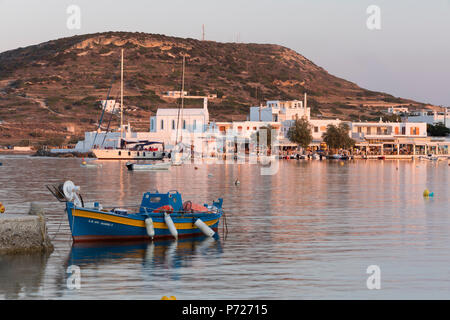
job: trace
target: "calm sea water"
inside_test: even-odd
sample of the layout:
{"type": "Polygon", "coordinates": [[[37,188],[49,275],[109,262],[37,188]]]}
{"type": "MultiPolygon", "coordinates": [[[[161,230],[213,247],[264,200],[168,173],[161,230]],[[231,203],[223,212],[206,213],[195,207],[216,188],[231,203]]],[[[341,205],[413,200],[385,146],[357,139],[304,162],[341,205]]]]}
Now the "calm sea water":
{"type": "Polygon", "coordinates": [[[4,156],[0,160],[0,200],[9,212],[26,212],[32,200],[46,208],[49,232],[56,250],[50,255],[0,256],[0,299],[159,299],[163,296],[174,296],[181,299],[450,299],[450,167],[447,162],[358,160],[342,163],[338,161],[312,161],[280,160],[278,173],[271,175],[260,175],[260,165],[240,164],[189,164],[159,172],[128,172],[122,161],[104,161],[102,169],[80,168],[81,159],[60,159],[4,156]],[[62,182],[69,179],[79,185],[85,201],[97,200],[106,205],[132,205],[140,203],[143,192],[156,188],[160,191],[179,190],[184,199],[204,203],[223,197],[229,233],[224,233],[221,224],[218,240],[200,238],[184,241],[144,242],[115,245],[73,245],[63,203],[58,203],[45,188],[45,184],[62,182]],[[370,274],[366,273],[369,265],[378,265],[381,272],[381,289],[368,290],[366,283],[370,274]],[[81,274],[80,289],[68,289],[69,265],[79,266],[81,274]],[[436,195],[425,200],[422,194],[426,187],[436,195]],[[233,183],[238,176],[241,183],[238,187],[233,183]]]}

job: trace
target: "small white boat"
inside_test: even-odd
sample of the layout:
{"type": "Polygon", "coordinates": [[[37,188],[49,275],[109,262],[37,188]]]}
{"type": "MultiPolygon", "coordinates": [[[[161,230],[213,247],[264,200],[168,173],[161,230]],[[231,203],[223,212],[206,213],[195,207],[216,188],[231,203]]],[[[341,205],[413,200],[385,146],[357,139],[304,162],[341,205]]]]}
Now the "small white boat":
{"type": "Polygon", "coordinates": [[[432,154],[428,154],[427,156],[419,156],[419,159],[422,160],[435,161],[439,161],[440,159],[441,158],[437,156],[432,154]]]}
{"type": "Polygon", "coordinates": [[[340,154],[334,154],[330,157],[333,159],[341,159],[342,157],[342,155],[340,154]]]}
{"type": "Polygon", "coordinates": [[[102,167],[102,164],[92,163],[88,163],[90,162],[83,161],[81,165],[79,166],[86,168],[98,168],[102,167]]]}
{"type": "Polygon", "coordinates": [[[129,171],[130,170],[143,170],[141,171],[148,170],[167,170],[171,167],[172,163],[170,162],[153,163],[141,164],[127,162],[126,165],[129,171]]]}

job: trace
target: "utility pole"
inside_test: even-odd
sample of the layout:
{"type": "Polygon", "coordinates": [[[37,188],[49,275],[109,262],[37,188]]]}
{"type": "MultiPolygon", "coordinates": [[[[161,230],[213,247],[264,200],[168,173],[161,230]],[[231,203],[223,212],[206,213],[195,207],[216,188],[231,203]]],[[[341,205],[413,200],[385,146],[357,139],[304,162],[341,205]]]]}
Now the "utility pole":
{"type": "Polygon", "coordinates": [[[202,28],[202,41],[205,41],[205,26],[203,23],[202,28]]]}

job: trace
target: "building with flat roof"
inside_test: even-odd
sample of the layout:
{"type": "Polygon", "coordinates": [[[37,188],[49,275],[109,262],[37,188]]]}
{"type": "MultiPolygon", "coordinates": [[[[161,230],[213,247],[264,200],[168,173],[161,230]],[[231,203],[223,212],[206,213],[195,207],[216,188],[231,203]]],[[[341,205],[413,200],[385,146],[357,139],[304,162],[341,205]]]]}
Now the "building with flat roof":
{"type": "Polygon", "coordinates": [[[410,122],[423,122],[428,124],[435,125],[438,123],[446,124],[444,125],[448,128],[450,128],[450,112],[448,108],[445,108],[445,111],[440,112],[429,110],[424,110],[410,113],[407,117],[407,121],[410,122]]]}
{"type": "Polygon", "coordinates": [[[294,119],[305,117],[309,120],[310,118],[310,108],[307,107],[307,98],[305,93],[304,101],[297,100],[285,101],[281,101],[277,100],[267,101],[265,106],[255,106],[250,108],[250,113],[249,120],[252,121],[279,122],[282,122],[288,120],[296,120],[294,119]]]}
{"type": "Polygon", "coordinates": [[[390,107],[387,109],[387,113],[394,114],[404,114],[408,113],[408,107],[390,107]]]}

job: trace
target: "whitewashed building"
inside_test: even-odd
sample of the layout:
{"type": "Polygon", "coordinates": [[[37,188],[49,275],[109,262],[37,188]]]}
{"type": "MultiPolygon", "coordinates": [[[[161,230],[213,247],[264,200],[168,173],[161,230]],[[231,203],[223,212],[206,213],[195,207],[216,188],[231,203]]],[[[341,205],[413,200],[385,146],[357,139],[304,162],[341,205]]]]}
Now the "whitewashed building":
{"type": "Polygon", "coordinates": [[[305,117],[309,120],[310,118],[310,110],[307,106],[306,93],[305,95],[304,101],[297,100],[287,101],[278,101],[280,100],[267,101],[265,106],[255,106],[250,108],[250,115],[249,120],[253,121],[278,122],[282,122],[288,120],[296,120],[294,119],[305,117]]]}
{"type": "Polygon", "coordinates": [[[387,109],[387,113],[392,114],[404,114],[408,113],[408,107],[390,107],[387,109]]]}
{"type": "Polygon", "coordinates": [[[115,100],[111,99],[107,100],[101,100],[99,106],[100,110],[101,109],[105,108],[105,112],[116,114],[119,113],[120,109],[120,103],[115,100]]]}
{"type": "Polygon", "coordinates": [[[203,108],[170,108],[158,109],[155,116],[150,118],[150,132],[154,140],[157,140],[163,142],[168,146],[173,145],[180,140],[183,134],[186,135],[187,132],[198,135],[204,133],[207,129],[209,125],[209,116],[207,98],[204,97],[203,108]]]}
{"type": "Polygon", "coordinates": [[[446,109],[445,107],[445,112],[441,112],[426,110],[424,110],[417,112],[410,113],[407,118],[408,123],[409,122],[423,122],[428,124],[435,125],[439,123],[445,124],[447,128],[450,128],[450,112],[447,107],[446,109]]]}

